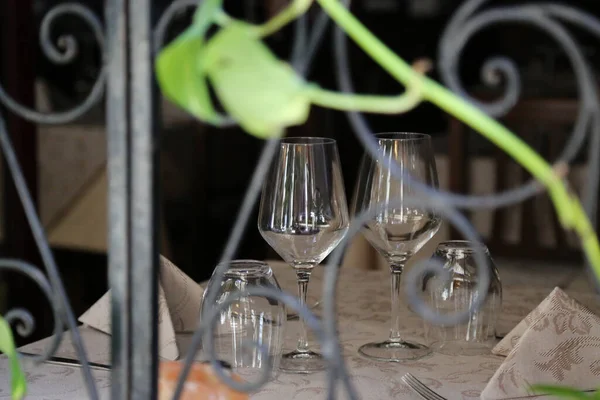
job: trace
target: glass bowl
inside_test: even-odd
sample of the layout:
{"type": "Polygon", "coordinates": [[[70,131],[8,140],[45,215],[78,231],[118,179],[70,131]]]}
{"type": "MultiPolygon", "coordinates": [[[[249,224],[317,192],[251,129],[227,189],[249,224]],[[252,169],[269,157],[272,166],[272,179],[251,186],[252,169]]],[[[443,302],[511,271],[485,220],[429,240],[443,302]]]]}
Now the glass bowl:
{"type": "MultiPolygon", "coordinates": [[[[256,376],[260,375],[263,368],[272,368],[271,377],[274,378],[278,370],[281,357],[285,322],[287,318],[284,304],[277,300],[258,296],[246,296],[240,298],[220,312],[216,326],[212,331],[218,359],[231,365],[232,370],[242,377],[251,380],[256,376]]],[[[202,316],[207,307],[213,307],[222,303],[233,294],[253,286],[262,286],[281,290],[271,268],[265,262],[252,260],[235,260],[230,262],[229,267],[220,286],[216,303],[209,304],[203,300],[201,311],[202,316]]],[[[203,358],[208,358],[208,352],[202,351],[203,358]]],[[[215,284],[212,277],[207,287],[215,284]]]]}
{"type": "Polygon", "coordinates": [[[425,298],[430,306],[440,314],[453,314],[466,309],[474,302],[478,294],[476,288],[478,281],[477,265],[475,259],[475,252],[478,247],[487,258],[491,281],[487,291],[487,297],[482,307],[472,315],[467,322],[457,325],[436,325],[425,321],[425,337],[431,349],[435,352],[450,355],[475,355],[489,353],[496,341],[495,334],[497,320],[501,310],[502,294],[502,288],[498,271],[485,244],[466,241],[447,241],[441,243],[437,248],[434,255],[450,273],[450,279],[446,281],[442,276],[431,276],[425,277],[423,286],[425,298]]]}

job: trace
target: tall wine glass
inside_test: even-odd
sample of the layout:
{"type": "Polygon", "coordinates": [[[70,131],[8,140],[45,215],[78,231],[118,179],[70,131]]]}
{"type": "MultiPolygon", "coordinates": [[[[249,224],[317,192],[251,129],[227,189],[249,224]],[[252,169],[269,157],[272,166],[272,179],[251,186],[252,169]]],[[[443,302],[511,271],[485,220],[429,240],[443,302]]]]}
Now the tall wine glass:
{"type": "Polygon", "coordinates": [[[355,215],[367,210],[371,211],[371,217],[364,227],[363,233],[366,238],[389,263],[391,272],[391,326],[389,338],[385,341],[368,343],[360,347],[359,352],[363,355],[374,360],[397,362],[420,358],[430,353],[429,349],[424,345],[403,340],[400,331],[400,303],[401,275],[408,259],[435,235],[441,224],[441,219],[436,213],[419,207],[412,199],[415,193],[414,186],[406,179],[399,180],[393,177],[391,171],[384,166],[396,163],[400,170],[410,174],[414,179],[433,187],[438,188],[438,179],[430,136],[416,133],[384,133],[376,135],[381,159],[388,160],[386,165],[366,155],[363,158],[353,202],[353,211],[355,215]]]}
{"type": "MultiPolygon", "coordinates": [[[[258,222],[259,231],[268,244],[288,263],[295,269],[297,276],[299,299],[305,305],[308,284],[312,269],[322,261],[340,242],[348,230],[349,219],[342,175],[336,143],[334,139],[301,137],[299,138],[283,138],[263,187],[258,222]]],[[[283,371],[301,373],[309,373],[325,369],[325,364],[321,355],[309,349],[305,322],[301,321],[301,327],[296,350],[283,355],[280,366],[283,371]]]]}

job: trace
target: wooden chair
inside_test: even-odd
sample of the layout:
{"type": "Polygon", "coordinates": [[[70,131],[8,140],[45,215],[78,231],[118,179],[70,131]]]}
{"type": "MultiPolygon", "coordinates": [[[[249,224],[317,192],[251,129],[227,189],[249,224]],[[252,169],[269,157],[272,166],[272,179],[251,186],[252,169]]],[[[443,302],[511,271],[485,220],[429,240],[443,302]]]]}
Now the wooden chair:
{"type": "MultiPolygon", "coordinates": [[[[518,206],[492,210],[491,232],[486,239],[491,252],[500,256],[538,259],[542,260],[573,261],[581,259],[580,251],[567,245],[567,235],[560,225],[553,209],[550,205],[548,196],[544,193],[527,200],[518,206]],[[520,226],[518,241],[509,242],[505,236],[509,214],[519,211],[515,208],[520,208],[520,226]],[[541,227],[538,212],[541,204],[545,205],[546,214],[552,222],[541,227]],[[552,235],[554,239],[550,246],[540,240],[542,233],[552,235]]],[[[555,160],[572,132],[578,114],[579,104],[577,99],[539,98],[521,100],[501,121],[515,132],[547,160],[555,160]]],[[[461,121],[451,118],[449,125],[448,147],[450,167],[449,190],[460,193],[474,193],[470,183],[470,166],[476,156],[468,144],[472,133],[461,121]]],[[[524,183],[532,177],[516,164],[501,149],[491,145],[487,155],[493,162],[495,193],[500,192],[524,183]],[[519,175],[518,182],[514,182],[515,173],[519,175]],[[513,183],[508,183],[512,177],[513,183]]],[[[452,238],[459,238],[457,231],[451,231],[452,238]]],[[[472,212],[467,215],[472,219],[472,212]]]]}

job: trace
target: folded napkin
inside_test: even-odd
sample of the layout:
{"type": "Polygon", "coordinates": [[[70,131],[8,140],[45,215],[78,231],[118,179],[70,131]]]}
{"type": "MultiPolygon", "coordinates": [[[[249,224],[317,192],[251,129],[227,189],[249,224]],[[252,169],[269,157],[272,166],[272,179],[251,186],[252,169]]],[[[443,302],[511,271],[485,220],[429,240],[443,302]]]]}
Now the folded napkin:
{"type": "MultiPolygon", "coordinates": [[[[179,358],[179,351],[175,333],[193,332],[197,325],[203,292],[202,287],[196,283],[166,258],[161,256],[160,260],[159,281],[159,308],[158,312],[159,334],[159,356],[169,360],[175,360],[179,358]]],[[[111,334],[110,297],[110,290],[80,317],[79,321],[88,326],[106,333],[111,334]]]]}
{"type": "Polygon", "coordinates": [[[534,384],[555,384],[571,386],[581,390],[591,390],[600,386],[600,318],[568,295],[559,288],[555,288],[547,298],[512,330],[493,350],[494,354],[508,356],[493,376],[481,395],[482,400],[518,399],[532,396],[530,386],[534,384]]]}

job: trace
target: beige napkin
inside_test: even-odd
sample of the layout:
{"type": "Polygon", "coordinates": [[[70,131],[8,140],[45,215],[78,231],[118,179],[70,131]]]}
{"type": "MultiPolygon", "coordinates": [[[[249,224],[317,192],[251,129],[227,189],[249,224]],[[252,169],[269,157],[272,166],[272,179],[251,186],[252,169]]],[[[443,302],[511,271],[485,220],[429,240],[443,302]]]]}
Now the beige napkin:
{"type": "MultiPolygon", "coordinates": [[[[194,331],[197,325],[203,292],[202,288],[166,258],[160,256],[159,301],[159,356],[169,360],[175,360],[179,358],[179,353],[175,333],[188,332],[194,331]]],[[[109,291],[80,317],[79,321],[88,326],[109,334],[111,333],[110,304],[110,291],[109,291]]]]}
{"type": "Polygon", "coordinates": [[[560,289],[556,287],[549,296],[505,337],[493,350],[494,354],[508,356],[493,376],[481,395],[482,400],[518,399],[533,396],[529,388],[532,384],[555,384],[571,386],[581,390],[591,390],[600,386],[600,318],[560,289]]]}

